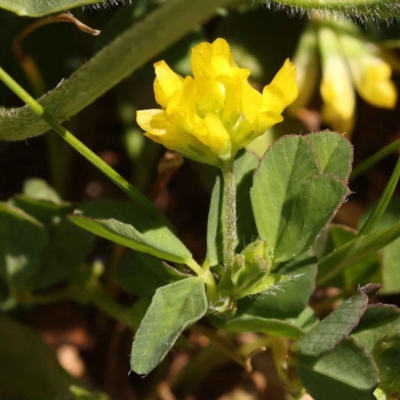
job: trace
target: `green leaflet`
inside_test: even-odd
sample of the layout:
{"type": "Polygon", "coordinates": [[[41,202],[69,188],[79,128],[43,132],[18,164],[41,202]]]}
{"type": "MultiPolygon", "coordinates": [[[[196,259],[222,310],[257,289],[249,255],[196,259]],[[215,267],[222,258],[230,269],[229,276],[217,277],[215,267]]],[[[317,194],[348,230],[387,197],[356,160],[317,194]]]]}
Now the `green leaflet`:
{"type": "Polygon", "coordinates": [[[318,357],[325,353],[333,350],[340,342],[344,340],[359,322],[367,307],[368,301],[368,296],[362,287],[358,292],[344,302],[334,311],[311,330],[298,344],[299,353],[305,356],[309,356],[318,357]]]}
{"type": "MultiPolygon", "coordinates": [[[[43,289],[48,288],[72,276],[77,269],[84,261],[86,257],[92,248],[93,236],[90,232],[81,229],[67,219],[67,214],[73,211],[73,207],[71,204],[37,199],[23,195],[12,197],[12,203],[39,221],[45,226],[49,239],[49,245],[43,250],[41,261],[37,268],[34,278],[30,284],[32,289],[43,289]]],[[[38,197],[45,197],[44,193],[40,190],[37,194],[38,197]]]]}
{"type": "Polygon", "coordinates": [[[148,374],[163,360],[165,356],[172,347],[179,336],[184,330],[204,316],[207,310],[207,302],[204,283],[200,278],[194,277],[182,280],[157,289],[157,290],[136,334],[132,347],[131,358],[131,369],[138,374],[148,374]]]}
{"type": "Polygon", "coordinates": [[[121,245],[167,260],[179,263],[185,263],[192,259],[192,255],[189,251],[166,224],[166,220],[158,216],[158,214],[151,213],[137,205],[131,203],[112,200],[98,200],[86,204],[69,217],[72,222],[89,231],[121,245]]]}
{"type": "Polygon", "coordinates": [[[344,145],[335,132],[323,132],[318,134],[313,134],[311,140],[306,136],[286,136],[277,141],[267,152],[263,158],[254,176],[251,192],[251,201],[258,231],[260,235],[275,252],[275,263],[282,262],[293,258],[309,249],[315,241],[321,231],[332,218],[340,205],[350,192],[345,182],[338,176],[326,172],[337,172],[343,176],[348,175],[352,154],[349,150],[349,145],[344,145]],[[331,161],[337,159],[345,160],[346,169],[335,169],[331,161]],[[322,140],[313,135],[323,135],[322,140]],[[313,142],[318,144],[314,148],[313,142]],[[335,155],[335,151],[340,153],[335,155]]]}
{"type": "Polygon", "coordinates": [[[49,241],[47,233],[43,225],[37,220],[20,209],[5,203],[0,203],[0,275],[13,287],[21,290],[30,288],[32,281],[36,276],[41,260],[42,254],[49,241]]]}
{"type": "Polygon", "coordinates": [[[118,263],[116,271],[116,280],[124,290],[150,299],[158,288],[185,278],[190,277],[180,272],[158,259],[146,254],[135,252],[128,252],[122,256],[118,263]]]}
{"type": "Polygon", "coordinates": [[[333,174],[347,181],[351,172],[351,167],[353,159],[353,146],[345,137],[335,132],[323,131],[324,132],[313,133],[306,135],[306,139],[310,140],[316,152],[320,167],[322,172],[326,174],[333,174]]]}
{"type": "Polygon", "coordinates": [[[314,400],[375,400],[373,393],[379,382],[379,377],[377,369],[372,358],[364,348],[351,338],[348,338],[332,351],[328,351],[319,357],[312,357],[302,356],[298,357],[298,372],[303,384],[314,400]]]}

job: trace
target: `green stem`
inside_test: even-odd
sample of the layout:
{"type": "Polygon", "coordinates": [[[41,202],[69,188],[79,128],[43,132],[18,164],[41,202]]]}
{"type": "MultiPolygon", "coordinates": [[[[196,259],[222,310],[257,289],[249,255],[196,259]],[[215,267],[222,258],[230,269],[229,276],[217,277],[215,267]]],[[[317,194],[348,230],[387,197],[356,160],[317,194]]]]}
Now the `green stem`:
{"type": "Polygon", "coordinates": [[[120,322],[134,329],[138,328],[131,325],[129,319],[129,309],[121,305],[117,302],[97,283],[86,287],[84,291],[81,287],[71,287],[69,291],[70,298],[79,303],[84,304],[87,302],[95,306],[107,315],[119,322],[120,322]]]}
{"type": "Polygon", "coordinates": [[[225,218],[225,231],[224,254],[224,263],[226,271],[231,271],[233,267],[235,256],[235,251],[237,239],[236,214],[236,185],[233,170],[233,166],[229,165],[226,169],[222,171],[224,180],[224,188],[225,210],[226,215],[225,218]]]}
{"type": "Polygon", "coordinates": [[[217,294],[216,283],[214,277],[211,272],[208,268],[203,269],[194,259],[192,259],[188,261],[187,260],[186,265],[190,268],[201,278],[202,278],[207,288],[207,292],[210,300],[213,301],[217,298],[217,294]]]}
{"type": "Polygon", "coordinates": [[[385,1],[379,0],[272,0],[274,1],[269,0],[268,3],[277,3],[288,6],[312,11],[317,10],[324,12],[343,12],[347,14],[358,12],[370,15],[374,15],[384,17],[394,17],[398,6],[398,0],[389,0],[385,1]]]}
{"type": "Polygon", "coordinates": [[[395,190],[400,177],[400,158],[398,158],[395,168],[378,202],[369,216],[367,220],[359,232],[359,236],[367,234],[372,231],[380,220],[386,209],[392,197],[395,190]]]}
{"type": "Polygon", "coordinates": [[[53,128],[61,137],[77,151],[131,197],[134,200],[145,208],[158,212],[154,205],[149,200],[112,168],[99,157],[95,154],[64,127],[51,115],[34,99],[16,82],[0,67],[0,80],[4,82],[14,93],[32,109],[32,111],[45,120],[51,128],[53,128]]]}
{"type": "Polygon", "coordinates": [[[400,148],[400,139],[398,139],[377,152],[370,157],[366,159],[358,165],[353,171],[350,177],[350,181],[361,175],[365,171],[373,166],[386,157],[400,148]]]}

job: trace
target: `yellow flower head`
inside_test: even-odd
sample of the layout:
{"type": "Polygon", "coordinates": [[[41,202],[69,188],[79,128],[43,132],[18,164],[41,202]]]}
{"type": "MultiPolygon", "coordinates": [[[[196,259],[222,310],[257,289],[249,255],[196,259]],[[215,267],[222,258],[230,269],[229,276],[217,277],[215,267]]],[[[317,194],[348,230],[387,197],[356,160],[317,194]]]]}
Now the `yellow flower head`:
{"type": "Polygon", "coordinates": [[[238,151],[275,124],[283,120],[281,112],[297,98],[296,71],[294,66],[288,59],[272,81],[260,94],[246,81],[251,71],[237,67],[228,44],[224,39],[218,39],[211,43],[201,43],[192,49],[191,62],[193,77],[189,76],[183,78],[171,70],[164,61],[157,62],[155,66],[156,78],[154,83],[155,99],[162,109],[144,110],[137,112],[137,121],[140,127],[146,131],[145,135],[151,139],[194,160],[220,167],[231,161],[238,151]]]}

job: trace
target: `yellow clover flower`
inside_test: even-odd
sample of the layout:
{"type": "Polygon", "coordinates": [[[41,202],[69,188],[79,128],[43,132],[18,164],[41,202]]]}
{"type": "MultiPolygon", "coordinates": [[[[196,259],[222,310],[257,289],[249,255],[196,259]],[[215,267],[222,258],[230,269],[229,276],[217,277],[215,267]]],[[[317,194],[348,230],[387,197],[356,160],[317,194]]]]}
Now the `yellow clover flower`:
{"type": "Polygon", "coordinates": [[[164,61],[156,62],[155,67],[156,78],[154,84],[155,99],[162,109],[143,110],[137,112],[137,121],[147,137],[198,162],[207,163],[222,168],[231,162],[238,151],[275,124],[283,120],[281,112],[297,98],[296,71],[295,67],[288,59],[270,84],[265,87],[261,93],[252,88],[247,79],[250,74],[249,70],[237,67],[228,44],[224,39],[219,38],[212,43],[201,43],[192,49],[191,62],[193,76],[182,77],[172,71],[164,61]]]}
{"type": "Polygon", "coordinates": [[[320,87],[320,92],[323,102],[322,119],[334,129],[345,134],[349,138],[354,128],[356,113],[356,92],[368,103],[377,107],[389,109],[394,109],[397,101],[397,89],[391,78],[396,59],[387,57],[379,46],[370,42],[357,25],[351,22],[331,20],[322,20],[316,19],[311,21],[300,39],[294,60],[298,71],[298,85],[300,94],[296,102],[291,106],[290,111],[296,115],[312,98],[314,89],[318,80],[318,55],[321,55],[322,76],[320,87]]]}

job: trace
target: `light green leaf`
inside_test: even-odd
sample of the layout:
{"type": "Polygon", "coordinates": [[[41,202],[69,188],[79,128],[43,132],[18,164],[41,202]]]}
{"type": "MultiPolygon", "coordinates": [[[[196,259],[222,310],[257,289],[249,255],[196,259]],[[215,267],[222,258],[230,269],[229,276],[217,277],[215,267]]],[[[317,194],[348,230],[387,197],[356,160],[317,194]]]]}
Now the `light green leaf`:
{"type": "Polygon", "coordinates": [[[339,207],[350,193],[346,184],[341,180],[333,176],[325,175],[320,175],[314,177],[302,185],[298,194],[286,202],[281,214],[281,235],[277,244],[275,252],[275,262],[284,261],[293,258],[307,250],[313,245],[321,231],[329,222],[333,217],[339,207]]]}
{"type": "Polygon", "coordinates": [[[311,330],[298,344],[298,350],[303,355],[317,357],[325,353],[333,350],[340,342],[344,340],[359,322],[367,307],[368,301],[368,296],[362,287],[358,292],[344,302],[334,311],[311,330]]]}
{"type": "Polygon", "coordinates": [[[306,138],[310,140],[317,154],[317,156],[322,172],[326,174],[333,174],[345,180],[349,178],[351,171],[351,167],[353,159],[353,147],[350,142],[344,136],[339,134],[339,133],[327,131],[322,132],[307,134],[306,138]]]}
{"type": "Polygon", "coordinates": [[[53,188],[49,186],[47,182],[41,179],[37,178],[31,178],[24,181],[23,188],[23,194],[29,197],[38,199],[43,200],[47,200],[57,204],[61,204],[62,200],[58,194],[53,188]]]}
{"type": "Polygon", "coordinates": [[[379,377],[377,369],[370,354],[360,345],[350,338],[348,338],[332,351],[328,351],[319,358],[315,357],[299,356],[297,360],[297,369],[303,385],[310,394],[314,400],[375,400],[373,393],[379,382],[379,377]]]}
{"type": "Polygon", "coordinates": [[[188,277],[190,276],[180,272],[158,259],[146,254],[129,252],[123,255],[119,261],[116,270],[116,280],[124,290],[144,297],[152,297],[158,288],[188,277]]]}
{"type": "MultiPolygon", "coordinates": [[[[312,136],[316,146],[307,137],[297,136],[287,136],[282,138],[273,145],[264,156],[254,177],[254,183],[251,193],[251,200],[259,234],[275,252],[275,263],[288,260],[305,251],[313,244],[322,229],[332,217],[349,192],[345,183],[340,177],[330,174],[323,175],[324,170],[331,172],[336,170],[331,163],[338,159],[346,161],[346,174],[348,174],[351,154],[347,145],[338,146],[338,135],[333,133],[322,133],[322,140],[318,139],[318,135],[312,136]],[[332,155],[335,150],[341,154],[332,155]],[[316,159],[319,153],[321,160],[316,159]]],[[[339,168],[338,172],[344,176],[344,170],[339,168]]]]}
{"type": "Polygon", "coordinates": [[[167,260],[179,263],[185,263],[192,260],[192,255],[180,240],[175,235],[162,219],[155,215],[143,209],[138,205],[134,206],[130,203],[113,200],[97,200],[86,204],[69,217],[72,222],[85,229],[109,240],[127,247],[167,260]]]}
{"type": "Polygon", "coordinates": [[[200,278],[192,277],[171,284],[158,289],[152,300],[152,302],[137,332],[132,346],[131,361],[131,369],[138,374],[148,374],[161,362],[172,347],[179,336],[184,330],[204,316],[207,310],[207,302],[204,283],[200,278]]]}
{"type": "Polygon", "coordinates": [[[38,221],[21,210],[9,204],[4,203],[0,203],[0,275],[4,278],[14,287],[21,290],[30,288],[31,283],[37,272],[40,265],[42,255],[45,248],[48,244],[48,237],[44,226],[38,221]]]}
{"type": "Polygon", "coordinates": [[[0,0],[0,7],[13,12],[20,16],[39,17],[64,11],[77,7],[87,6],[91,4],[103,3],[103,0],[58,0],[54,1],[34,0],[19,0],[15,1],[11,0],[0,0]]]}
{"type": "Polygon", "coordinates": [[[251,201],[258,231],[261,237],[273,248],[277,247],[285,227],[282,223],[282,218],[287,212],[285,209],[288,203],[300,189],[302,183],[309,179],[320,172],[317,161],[315,152],[310,143],[304,137],[298,136],[285,136],[270,147],[262,159],[259,167],[255,173],[253,180],[253,186],[251,190],[251,201]]]}

